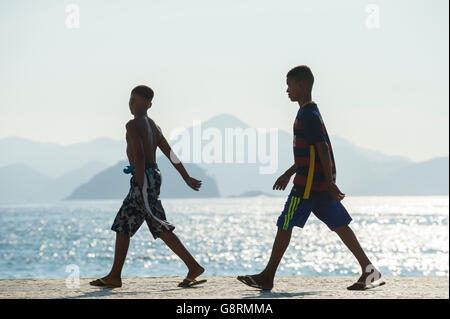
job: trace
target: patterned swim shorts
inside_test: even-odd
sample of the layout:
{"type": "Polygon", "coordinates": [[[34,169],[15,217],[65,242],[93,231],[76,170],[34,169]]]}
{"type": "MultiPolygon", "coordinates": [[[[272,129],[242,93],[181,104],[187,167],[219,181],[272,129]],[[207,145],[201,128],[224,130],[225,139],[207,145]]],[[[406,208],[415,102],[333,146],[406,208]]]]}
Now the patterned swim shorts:
{"type": "Polygon", "coordinates": [[[161,174],[156,164],[146,164],[143,188],[141,192],[137,183],[134,170],[130,182],[130,189],[119,210],[112,225],[111,229],[121,234],[131,237],[135,234],[145,220],[151,233],[156,240],[164,231],[168,230],[172,231],[176,227],[167,221],[163,207],[159,198],[161,182],[161,174]]]}

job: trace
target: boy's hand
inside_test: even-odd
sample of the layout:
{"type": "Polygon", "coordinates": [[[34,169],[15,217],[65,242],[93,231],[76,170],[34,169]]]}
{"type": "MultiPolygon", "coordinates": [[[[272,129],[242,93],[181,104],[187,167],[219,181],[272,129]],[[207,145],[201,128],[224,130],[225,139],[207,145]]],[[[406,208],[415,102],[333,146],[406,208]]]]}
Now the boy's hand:
{"type": "Polygon", "coordinates": [[[197,191],[199,190],[202,184],[202,181],[196,179],[192,177],[187,177],[185,180],[186,184],[194,190],[197,191]]]}
{"type": "Polygon", "coordinates": [[[341,192],[337,186],[334,182],[328,182],[328,190],[334,200],[339,201],[343,200],[345,196],[345,194],[341,192]]]}
{"type": "Polygon", "coordinates": [[[290,180],[290,176],[286,174],[282,174],[277,180],[273,186],[273,190],[285,190],[285,189],[288,184],[290,180]]]}

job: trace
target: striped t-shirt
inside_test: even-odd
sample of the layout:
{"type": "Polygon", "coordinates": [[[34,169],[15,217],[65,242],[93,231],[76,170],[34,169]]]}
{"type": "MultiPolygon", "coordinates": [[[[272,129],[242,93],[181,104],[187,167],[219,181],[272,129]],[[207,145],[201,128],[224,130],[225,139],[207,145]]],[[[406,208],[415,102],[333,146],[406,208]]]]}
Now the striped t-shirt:
{"type": "Polygon", "coordinates": [[[332,168],[333,181],[336,182],[336,168],[331,143],[325,126],[316,103],[311,102],[301,107],[298,112],[293,126],[294,136],[293,145],[296,170],[294,181],[294,186],[291,193],[302,198],[308,199],[332,199],[328,191],[322,165],[316,150],[314,144],[323,141],[327,143],[330,153],[332,168]]]}

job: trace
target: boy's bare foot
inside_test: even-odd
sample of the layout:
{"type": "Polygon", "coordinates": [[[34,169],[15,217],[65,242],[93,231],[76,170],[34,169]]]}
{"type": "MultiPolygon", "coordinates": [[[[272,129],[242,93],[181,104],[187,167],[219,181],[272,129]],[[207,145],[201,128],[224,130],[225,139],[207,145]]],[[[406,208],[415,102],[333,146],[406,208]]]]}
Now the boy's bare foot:
{"type": "Polygon", "coordinates": [[[122,286],[121,278],[115,278],[108,276],[104,276],[106,277],[100,278],[90,282],[89,284],[93,286],[103,287],[110,288],[118,288],[122,286]]]}
{"type": "Polygon", "coordinates": [[[202,266],[198,265],[197,266],[197,267],[190,269],[186,277],[187,278],[194,280],[202,274],[203,274],[205,270],[202,266]]]}
{"type": "Polygon", "coordinates": [[[255,275],[238,276],[237,279],[243,283],[251,287],[263,290],[271,290],[273,287],[273,278],[268,278],[266,277],[262,274],[258,274],[256,275],[255,275]]]}
{"type": "Polygon", "coordinates": [[[190,287],[205,283],[207,282],[207,280],[203,280],[197,281],[196,278],[200,276],[205,270],[202,266],[198,265],[194,268],[190,269],[188,273],[186,278],[181,282],[178,285],[178,287],[182,287],[187,288],[185,287],[190,287]]]}

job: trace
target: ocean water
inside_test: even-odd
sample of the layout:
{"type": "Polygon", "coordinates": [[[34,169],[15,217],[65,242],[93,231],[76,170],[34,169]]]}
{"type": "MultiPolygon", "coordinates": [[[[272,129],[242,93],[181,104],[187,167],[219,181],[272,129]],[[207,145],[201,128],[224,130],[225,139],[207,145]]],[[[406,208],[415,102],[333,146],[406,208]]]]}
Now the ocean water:
{"type": "MultiPolygon", "coordinates": [[[[65,278],[73,271],[68,265],[76,265],[81,277],[93,277],[106,275],[113,262],[115,234],[110,228],[122,200],[102,201],[74,201],[28,204],[0,204],[0,279],[21,278],[65,278]]],[[[351,225],[369,257],[385,276],[449,276],[449,196],[399,197],[347,197],[342,202],[353,218],[351,225]]],[[[162,199],[168,219],[176,226],[175,232],[191,252],[207,270],[205,275],[212,276],[251,274],[262,270],[269,258],[276,230],[275,222],[283,207],[285,197],[260,197],[251,198],[171,199],[162,199]]],[[[295,228],[290,245],[280,266],[277,275],[334,276],[358,275],[360,269],[355,259],[335,235],[312,214],[304,229],[295,228]]],[[[164,244],[160,239],[154,240],[144,223],[132,239],[123,273],[124,277],[145,276],[185,276],[186,267],[164,244]]]]}

